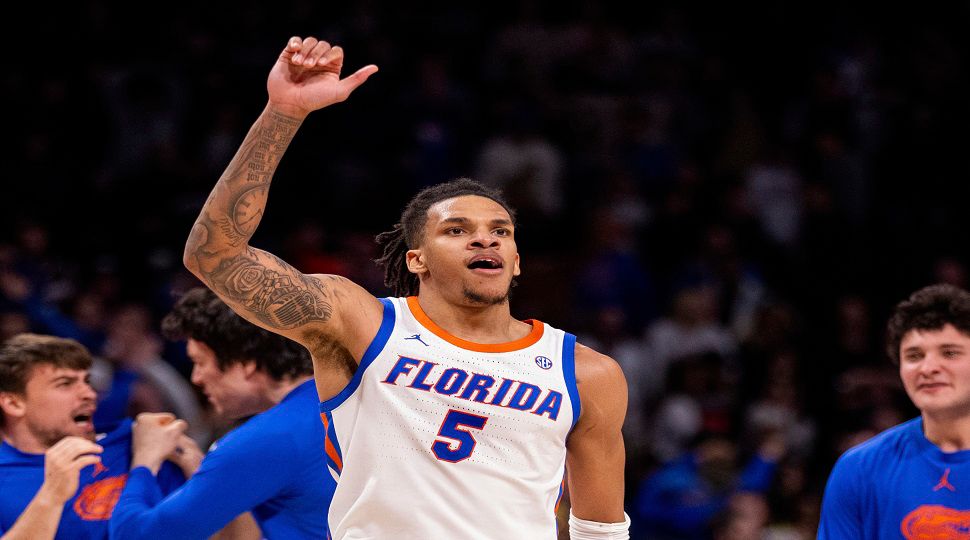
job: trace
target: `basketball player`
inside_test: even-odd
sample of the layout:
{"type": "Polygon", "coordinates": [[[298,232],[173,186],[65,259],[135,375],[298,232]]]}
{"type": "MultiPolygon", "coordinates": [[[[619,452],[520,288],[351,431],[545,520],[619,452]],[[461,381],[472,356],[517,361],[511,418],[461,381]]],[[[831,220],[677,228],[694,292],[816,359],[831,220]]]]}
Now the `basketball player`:
{"type": "Polygon", "coordinates": [[[400,298],[377,299],[355,283],[335,275],[306,275],[275,256],[247,245],[265,209],[270,181],[286,148],[310,112],[343,100],[378,69],[370,64],[341,80],[343,50],[316,38],[290,38],[268,77],[269,100],[204,206],[187,242],[184,260],[187,267],[241,315],[255,323],[305,345],[312,354],[331,471],[340,478],[328,516],[333,539],[427,538],[557,538],[555,509],[567,485],[571,505],[570,530],[573,539],[628,538],[629,520],[623,508],[624,447],[621,432],[627,396],[625,378],[615,361],[575,342],[575,337],[535,320],[521,321],[511,317],[508,295],[512,280],[521,273],[513,213],[499,195],[468,179],[431,187],[414,196],[393,230],[380,235],[386,280],[400,298]]]}
{"type": "Polygon", "coordinates": [[[917,291],[897,305],[888,325],[887,348],[890,359],[899,366],[900,377],[907,394],[921,413],[919,417],[892,428],[849,450],[836,463],[825,490],[818,538],[825,540],[892,538],[920,539],[939,538],[965,538],[970,524],[970,293],[950,285],[933,285],[917,291]]]}
{"type": "Polygon", "coordinates": [[[325,539],[327,534],[327,510],[335,485],[325,463],[325,433],[316,413],[318,400],[312,379],[312,367],[308,352],[293,341],[254,326],[238,316],[208,289],[200,286],[185,293],[162,322],[163,333],[170,339],[187,340],[187,352],[193,363],[192,382],[199,386],[220,415],[244,422],[217,441],[201,463],[197,472],[173,495],[161,500],[156,494],[150,470],[159,463],[167,449],[149,448],[135,452],[130,478],[111,518],[111,537],[115,539],[168,538],[205,538],[231,524],[224,535],[239,538],[247,519],[235,520],[238,515],[249,512],[257,525],[256,538],[289,539],[325,539]]]}
{"type": "MultiPolygon", "coordinates": [[[[0,427],[4,439],[0,447],[0,535],[5,540],[22,539],[39,540],[55,538],[71,539],[108,538],[108,522],[127,477],[132,446],[150,445],[152,437],[158,435],[178,440],[186,424],[164,414],[140,414],[137,426],[128,419],[103,436],[96,436],[92,420],[98,397],[87,381],[92,359],[87,349],[74,340],[33,334],[21,334],[8,339],[0,348],[0,427]]],[[[153,487],[163,493],[170,493],[184,481],[183,473],[171,463],[160,463],[152,479],[153,487]]]]}

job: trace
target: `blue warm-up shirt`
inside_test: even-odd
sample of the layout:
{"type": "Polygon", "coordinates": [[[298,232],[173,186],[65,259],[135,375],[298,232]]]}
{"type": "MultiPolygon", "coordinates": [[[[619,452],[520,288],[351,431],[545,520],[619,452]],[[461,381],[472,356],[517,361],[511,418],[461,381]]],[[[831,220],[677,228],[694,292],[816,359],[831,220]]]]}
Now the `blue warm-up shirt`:
{"type": "Polygon", "coordinates": [[[318,413],[318,397],[313,381],[309,380],[296,387],[276,406],[255,416],[220,439],[204,458],[199,469],[182,487],[160,502],[156,484],[149,470],[143,467],[133,469],[111,520],[111,537],[120,539],[137,538],[204,538],[218,531],[241,513],[251,511],[264,536],[269,539],[326,538],[328,509],[336,484],[326,466],[324,429],[318,413]]]}
{"type": "Polygon", "coordinates": [[[945,453],[924,437],[922,418],[916,418],[886,431],[846,452],[837,462],[829,478],[824,495],[818,536],[820,540],[964,538],[970,525],[970,450],[945,453]]]}
{"type": "MultiPolygon", "coordinates": [[[[97,441],[104,449],[101,455],[101,464],[88,466],[80,471],[78,493],[65,504],[55,539],[95,539],[108,538],[109,529],[108,522],[128,477],[131,455],[131,419],[126,419],[97,441]]],[[[11,528],[43,484],[44,476],[44,454],[23,453],[3,442],[0,446],[0,535],[11,528]]],[[[152,477],[153,493],[160,498],[183,483],[184,478],[180,470],[171,463],[165,462],[159,472],[157,482],[152,477]]]]}

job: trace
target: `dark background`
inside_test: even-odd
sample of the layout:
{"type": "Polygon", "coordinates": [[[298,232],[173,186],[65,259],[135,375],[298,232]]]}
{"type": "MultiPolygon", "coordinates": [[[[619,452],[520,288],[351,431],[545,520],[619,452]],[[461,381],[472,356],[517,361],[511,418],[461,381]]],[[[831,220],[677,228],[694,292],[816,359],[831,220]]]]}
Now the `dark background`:
{"type": "MultiPolygon", "coordinates": [[[[86,1],[63,7],[28,5],[3,38],[8,58],[2,79],[7,132],[0,207],[0,301],[4,336],[23,329],[80,336],[98,354],[119,306],[142,305],[157,324],[177,293],[198,283],[180,267],[182,244],[206,196],[265,103],[265,77],[288,37],[314,35],[346,48],[345,74],[372,62],[381,70],[345,102],[311,115],[283,160],[254,245],[272,251],[306,272],[341,272],[384,296],[372,236],[391,227],[408,197],[421,187],[462,175],[504,187],[520,213],[519,241],[524,273],[513,296],[513,314],[566,328],[622,363],[633,390],[627,437],[631,515],[640,481],[690,443],[670,434],[674,454],[656,450],[663,411],[687,403],[700,423],[689,434],[718,434],[732,441],[743,463],[772,432],[786,434],[785,467],[765,496],[769,524],[812,537],[818,498],[831,463],[845,447],[916,413],[905,398],[882,349],[884,323],[892,306],[918,287],[941,281],[966,286],[965,208],[968,192],[968,2],[906,6],[820,2],[746,4],[567,2],[476,3],[304,2],[123,3],[86,1]],[[752,418],[767,409],[767,428],[752,418]]],[[[164,358],[186,375],[189,367],[178,344],[167,344],[164,358]]]]}

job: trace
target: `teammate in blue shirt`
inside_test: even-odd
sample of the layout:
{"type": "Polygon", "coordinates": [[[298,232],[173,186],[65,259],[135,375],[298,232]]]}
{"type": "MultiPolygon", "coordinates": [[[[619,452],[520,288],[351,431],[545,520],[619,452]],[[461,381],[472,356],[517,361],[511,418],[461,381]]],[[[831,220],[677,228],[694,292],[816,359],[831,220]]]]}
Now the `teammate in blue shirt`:
{"type": "Polygon", "coordinates": [[[325,434],[318,412],[319,400],[312,379],[312,367],[309,353],[295,342],[263,330],[241,319],[208,289],[199,288],[186,292],[163,322],[163,333],[170,339],[187,339],[187,352],[193,363],[192,382],[200,387],[218,413],[234,419],[251,418],[215,443],[196,472],[179,490],[162,500],[150,471],[171,448],[135,448],[130,476],[111,519],[111,538],[204,538],[231,523],[244,529],[246,518],[235,518],[249,511],[265,539],[327,538],[327,511],[336,483],[326,468],[325,434]]]}
{"type": "Polygon", "coordinates": [[[970,527],[970,293],[950,285],[933,285],[917,291],[897,306],[888,324],[887,347],[891,359],[898,364],[901,378],[907,394],[921,413],[919,417],[888,430],[846,452],[837,462],[831,474],[824,494],[818,538],[823,540],[965,538],[970,527]]]}
{"type": "MultiPolygon", "coordinates": [[[[21,334],[6,341],[0,348],[0,429],[4,438],[0,448],[0,534],[4,540],[27,538],[34,540],[51,539],[108,538],[108,518],[126,481],[133,438],[132,422],[126,420],[106,434],[96,436],[92,422],[97,396],[87,381],[92,359],[87,349],[74,340],[33,334],[21,334]]],[[[163,432],[178,434],[186,426],[169,415],[145,415],[145,421],[135,428],[135,439],[149,437],[164,417],[166,426],[158,426],[163,432]]],[[[161,464],[156,483],[153,479],[154,490],[159,494],[171,492],[185,480],[182,472],[171,463],[161,464]]]]}

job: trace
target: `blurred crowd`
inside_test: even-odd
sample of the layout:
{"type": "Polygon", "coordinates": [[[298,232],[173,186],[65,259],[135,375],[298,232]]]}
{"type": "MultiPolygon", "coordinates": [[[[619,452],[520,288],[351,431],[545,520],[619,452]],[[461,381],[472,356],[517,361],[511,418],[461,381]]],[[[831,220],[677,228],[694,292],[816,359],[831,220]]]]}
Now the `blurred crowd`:
{"type": "Polygon", "coordinates": [[[159,321],[182,291],[198,284],[181,266],[181,248],[204,199],[265,102],[265,75],[289,35],[316,35],[346,48],[348,73],[370,62],[382,70],[347,101],[310,118],[281,165],[262,225],[251,243],[281,256],[305,273],[342,273],[384,297],[373,235],[392,226],[409,195],[426,185],[465,175],[504,189],[519,213],[518,239],[524,272],[512,296],[513,314],[577,332],[580,341],[618,360],[629,382],[627,501],[635,539],[814,539],[824,481],[835,458],[846,448],[915,415],[883,350],[883,330],[890,307],[917,287],[939,281],[967,287],[967,254],[961,224],[967,197],[968,45],[966,1],[918,10],[825,3],[732,5],[628,4],[586,1],[408,5],[367,1],[334,6],[306,0],[267,7],[258,2],[206,3],[184,10],[157,7],[149,25],[133,6],[93,0],[71,5],[44,31],[72,44],[53,63],[23,58],[1,74],[12,133],[0,207],[0,339],[28,330],[75,338],[99,356],[94,372],[102,421],[144,410],[170,410],[189,421],[192,437],[204,445],[229,427],[214,420],[192,384],[183,345],[160,338],[159,321]]]}

